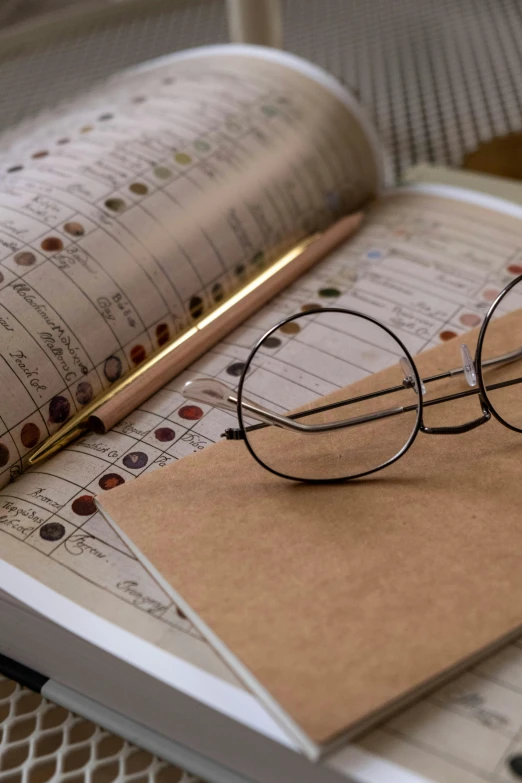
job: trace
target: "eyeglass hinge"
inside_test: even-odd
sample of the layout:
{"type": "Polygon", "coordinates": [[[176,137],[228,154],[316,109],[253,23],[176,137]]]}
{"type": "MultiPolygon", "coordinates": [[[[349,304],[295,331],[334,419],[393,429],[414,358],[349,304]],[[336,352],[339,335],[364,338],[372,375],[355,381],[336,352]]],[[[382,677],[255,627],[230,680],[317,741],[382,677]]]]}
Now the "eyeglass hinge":
{"type": "Polygon", "coordinates": [[[220,436],[228,440],[244,440],[244,433],[242,430],[234,428],[227,428],[224,433],[220,436]]]}

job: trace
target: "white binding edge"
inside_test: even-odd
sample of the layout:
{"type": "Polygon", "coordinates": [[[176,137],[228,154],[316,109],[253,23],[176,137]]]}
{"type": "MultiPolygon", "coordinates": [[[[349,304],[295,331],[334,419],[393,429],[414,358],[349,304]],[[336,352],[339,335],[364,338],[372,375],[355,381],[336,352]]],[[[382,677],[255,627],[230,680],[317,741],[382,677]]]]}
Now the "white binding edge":
{"type": "Polygon", "coordinates": [[[0,560],[0,589],[40,615],[96,647],[123,661],[223,714],[288,747],[298,749],[296,745],[250,693],[164,650],[88,610],[5,561],[0,560]]]}
{"type": "Polygon", "coordinates": [[[522,206],[501,197],[491,195],[484,192],[457,186],[431,183],[421,184],[423,183],[400,186],[385,194],[389,196],[406,193],[415,194],[421,193],[450,199],[486,208],[517,218],[522,218],[522,206]]]}
{"type": "MultiPolygon", "coordinates": [[[[0,559],[0,589],[50,621],[110,654],[240,723],[296,752],[302,750],[267,712],[253,695],[154,645],[102,618],[53,590],[19,569],[0,559]]],[[[424,778],[416,775],[397,764],[359,747],[349,745],[341,751],[342,757],[337,759],[333,756],[326,764],[357,783],[381,783],[386,780],[390,783],[430,783],[424,778]]]]}

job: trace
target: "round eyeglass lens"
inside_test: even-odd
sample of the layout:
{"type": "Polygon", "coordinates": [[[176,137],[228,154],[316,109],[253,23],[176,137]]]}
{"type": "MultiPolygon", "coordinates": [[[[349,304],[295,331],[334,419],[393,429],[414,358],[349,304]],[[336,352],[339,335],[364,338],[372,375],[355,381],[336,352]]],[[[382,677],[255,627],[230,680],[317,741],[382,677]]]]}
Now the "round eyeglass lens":
{"type": "Polygon", "coordinates": [[[364,316],[340,310],[325,309],[318,312],[308,312],[290,318],[266,334],[250,358],[243,373],[243,386],[239,389],[240,419],[250,451],[263,466],[287,478],[306,480],[337,480],[357,477],[385,466],[402,455],[414,439],[419,427],[421,403],[417,389],[417,377],[411,358],[403,345],[383,327],[364,316]],[[259,411],[249,410],[249,404],[283,416],[283,422],[257,426],[259,411]],[[290,412],[300,412],[296,418],[287,419],[290,412]],[[325,410],[315,410],[328,405],[335,406],[325,410]],[[289,422],[299,429],[288,427],[289,422]]]}
{"type": "Polygon", "coordinates": [[[522,432],[522,280],[518,280],[494,306],[490,311],[485,328],[479,360],[485,394],[493,412],[503,423],[522,432]]]}

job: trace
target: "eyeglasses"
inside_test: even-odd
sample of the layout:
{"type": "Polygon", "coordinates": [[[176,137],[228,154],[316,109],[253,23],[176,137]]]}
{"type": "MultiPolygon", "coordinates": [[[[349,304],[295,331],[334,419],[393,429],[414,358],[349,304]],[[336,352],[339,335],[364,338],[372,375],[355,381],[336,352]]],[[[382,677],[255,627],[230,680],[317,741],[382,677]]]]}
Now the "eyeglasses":
{"type": "MultiPolygon", "coordinates": [[[[283,319],[261,337],[243,365],[238,361],[229,366],[229,375],[240,375],[237,392],[218,379],[200,378],[185,383],[184,397],[237,413],[239,427],[225,430],[224,438],[245,441],[248,451],[260,465],[282,478],[317,483],[343,481],[369,475],[394,463],[408,451],[419,432],[427,434],[463,434],[489,421],[492,415],[506,427],[522,433],[522,401],[519,386],[522,378],[522,275],[508,284],[491,305],[481,326],[474,361],[466,344],[461,345],[462,366],[422,378],[410,353],[398,335],[372,315],[341,308],[315,308],[283,319]],[[469,397],[478,399],[480,415],[461,424],[434,426],[425,423],[425,409],[469,397]],[[457,391],[430,398],[426,387],[441,382],[460,384],[457,391]],[[519,310],[507,330],[497,316],[519,310]],[[354,384],[356,393],[347,398],[345,387],[354,384]]],[[[418,334],[417,343],[426,342],[426,331],[434,326],[427,295],[415,318],[400,311],[394,315],[403,328],[418,334]]],[[[476,315],[460,311],[463,321],[479,320],[476,315]]],[[[369,311],[382,304],[367,296],[369,311]]],[[[455,318],[460,308],[455,303],[455,318]]]]}

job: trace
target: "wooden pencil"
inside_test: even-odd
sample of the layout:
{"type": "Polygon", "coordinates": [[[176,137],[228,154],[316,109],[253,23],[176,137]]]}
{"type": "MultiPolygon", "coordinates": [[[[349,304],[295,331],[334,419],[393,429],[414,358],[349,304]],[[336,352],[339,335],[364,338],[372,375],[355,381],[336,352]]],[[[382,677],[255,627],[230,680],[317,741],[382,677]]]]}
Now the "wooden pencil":
{"type": "Polygon", "coordinates": [[[70,420],[54,435],[34,451],[30,458],[30,464],[34,464],[46,458],[89,430],[102,434],[108,431],[259,309],[350,237],[359,227],[363,219],[363,212],[358,212],[340,219],[323,233],[302,243],[273,264],[209,314],[184,332],[176,339],[112,387],[103,395],[70,420]]]}

